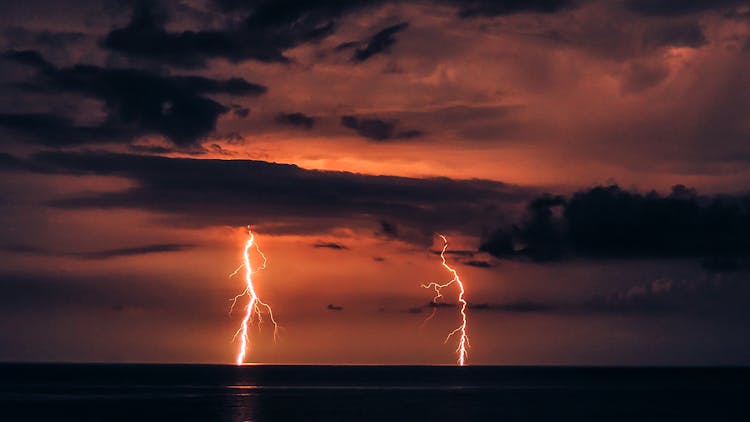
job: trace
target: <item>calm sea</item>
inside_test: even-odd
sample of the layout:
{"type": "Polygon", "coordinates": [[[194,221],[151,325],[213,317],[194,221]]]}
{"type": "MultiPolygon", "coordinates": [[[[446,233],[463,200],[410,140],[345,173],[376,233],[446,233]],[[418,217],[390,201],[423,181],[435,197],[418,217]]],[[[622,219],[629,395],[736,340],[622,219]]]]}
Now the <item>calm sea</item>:
{"type": "Polygon", "coordinates": [[[636,368],[387,366],[265,366],[177,365],[10,364],[0,364],[0,421],[311,421],[634,421],[713,421],[750,420],[750,368],[636,368]]]}

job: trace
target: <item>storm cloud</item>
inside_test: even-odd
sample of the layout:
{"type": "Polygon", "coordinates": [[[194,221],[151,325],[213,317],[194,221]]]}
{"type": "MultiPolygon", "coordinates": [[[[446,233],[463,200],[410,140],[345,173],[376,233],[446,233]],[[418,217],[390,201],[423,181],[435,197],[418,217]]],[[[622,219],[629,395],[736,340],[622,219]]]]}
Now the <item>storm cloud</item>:
{"type": "Polygon", "coordinates": [[[496,230],[485,237],[479,249],[498,257],[528,257],[536,261],[554,261],[578,257],[601,258],[682,258],[721,259],[740,259],[750,253],[750,195],[726,195],[700,196],[693,190],[680,185],[674,187],[669,195],[661,195],[655,192],[644,193],[630,192],[614,185],[597,187],[576,193],[569,198],[547,195],[538,198],[528,204],[526,218],[509,228],[496,230]]]}
{"type": "Polygon", "coordinates": [[[136,187],[127,190],[80,196],[59,198],[49,203],[56,207],[79,209],[92,208],[136,208],[168,213],[196,225],[244,225],[250,217],[255,223],[317,219],[319,231],[338,225],[356,224],[377,225],[379,221],[389,221],[383,228],[390,235],[397,233],[390,229],[395,223],[410,230],[398,231],[399,239],[429,243],[436,228],[445,227],[477,233],[480,227],[527,199],[532,194],[529,190],[498,182],[441,178],[422,179],[390,176],[373,176],[342,172],[306,170],[296,166],[245,160],[220,160],[173,158],[110,153],[84,153],[44,152],[36,154],[31,161],[40,171],[52,174],[99,175],[119,176],[135,181],[136,187]]]}
{"type": "Polygon", "coordinates": [[[323,17],[299,16],[299,20],[293,22],[277,21],[271,10],[264,12],[261,8],[249,16],[242,22],[221,29],[171,32],[165,29],[166,17],[153,8],[147,7],[140,7],[134,10],[130,23],[125,27],[112,30],[104,39],[103,44],[106,48],[127,55],[166,63],[180,67],[204,67],[208,59],[221,58],[236,62],[253,59],[263,62],[287,63],[289,59],[284,55],[284,51],[303,43],[318,40],[332,33],[334,28],[333,22],[323,17]]]}
{"type": "Polygon", "coordinates": [[[33,142],[45,145],[69,145],[90,143],[95,141],[106,142],[130,141],[139,136],[150,134],[162,135],[178,146],[184,147],[192,145],[214,131],[218,117],[228,112],[229,108],[208,97],[209,94],[226,94],[236,96],[257,96],[266,92],[266,88],[241,78],[215,79],[197,76],[176,76],[131,68],[111,68],[92,65],[77,65],[70,67],[56,67],[34,51],[10,51],[3,54],[4,59],[30,66],[37,71],[37,78],[22,87],[29,92],[69,92],[102,101],[106,107],[107,116],[103,122],[92,126],[75,125],[70,118],[51,113],[17,114],[4,113],[0,115],[0,125],[23,134],[33,142]]]}

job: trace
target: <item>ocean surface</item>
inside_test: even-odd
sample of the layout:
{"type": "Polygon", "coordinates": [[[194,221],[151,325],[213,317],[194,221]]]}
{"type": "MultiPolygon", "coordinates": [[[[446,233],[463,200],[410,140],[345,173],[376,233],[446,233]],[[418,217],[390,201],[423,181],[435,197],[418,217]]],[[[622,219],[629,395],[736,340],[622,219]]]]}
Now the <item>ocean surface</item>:
{"type": "Polygon", "coordinates": [[[0,364],[0,421],[377,421],[687,421],[713,421],[750,420],[750,368],[647,368],[432,366],[293,366],[151,365],[43,364],[0,364]]]}

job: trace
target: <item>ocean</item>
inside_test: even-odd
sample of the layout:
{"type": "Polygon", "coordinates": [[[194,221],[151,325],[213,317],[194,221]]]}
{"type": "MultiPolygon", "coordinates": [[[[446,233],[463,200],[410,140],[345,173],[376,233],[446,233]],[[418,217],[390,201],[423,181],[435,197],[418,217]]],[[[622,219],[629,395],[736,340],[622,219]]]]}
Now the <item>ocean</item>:
{"type": "Polygon", "coordinates": [[[0,421],[308,421],[508,421],[709,421],[750,420],[749,404],[750,398],[749,368],[667,368],[454,366],[295,366],[251,365],[239,367],[226,365],[88,364],[0,364],[0,421]]]}

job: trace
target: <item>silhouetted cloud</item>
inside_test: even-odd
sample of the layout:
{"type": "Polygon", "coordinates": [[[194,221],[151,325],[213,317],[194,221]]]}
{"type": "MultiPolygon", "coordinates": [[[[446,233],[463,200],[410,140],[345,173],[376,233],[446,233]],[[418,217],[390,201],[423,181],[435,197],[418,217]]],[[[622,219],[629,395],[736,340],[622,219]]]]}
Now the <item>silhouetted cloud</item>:
{"type": "Polygon", "coordinates": [[[489,310],[518,313],[538,313],[545,312],[543,313],[554,311],[559,309],[559,307],[555,305],[539,302],[535,302],[528,300],[522,300],[518,301],[500,304],[476,303],[477,304],[471,303],[467,306],[472,310],[489,310]]]}
{"type": "Polygon", "coordinates": [[[205,94],[227,94],[239,96],[256,96],[266,92],[266,88],[239,78],[217,79],[195,76],[176,76],[129,68],[108,68],[91,65],[81,65],[59,68],[46,61],[37,51],[10,51],[3,54],[5,59],[32,66],[38,72],[37,79],[23,87],[28,90],[53,93],[68,92],[101,100],[106,106],[107,116],[103,123],[91,126],[79,126],[66,117],[48,113],[26,114],[0,114],[0,126],[23,133],[33,142],[45,145],[70,145],[96,142],[124,142],[149,133],[163,135],[179,146],[189,146],[211,133],[215,128],[218,117],[230,110],[205,94]]]}
{"type": "Polygon", "coordinates": [[[394,223],[384,220],[379,221],[380,226],[380,230],[377,234],[383,235],[387,237],[393,238],[397,238],[399,235],[398,227],[394,223]]]}
{"type": "Polygon", "coordinates": [[[250,109],[248,107],[244,107],[239,105],[232,104],[231,107],[235,116],[243,118],[247,118],[250,113],[250,109]]]}
{"type": "Polygon", "coordinates": [[[314,248],[324,248],[338,250],[345,250],[349,249],[349,248],[342,244],[337,243],[333,242],[318,242],[313,245],[314,248]]]}
{"type": "Polygon", "coordinates": [[[111,50],[133,56],[184,67],[196,67],[205,66],[207,59],[221,58],[236,62],[252,59],[265,62],[289,62],[288,58],[284,56],[284,51],[304,43],[321,39],[331,34],[334,28],[332,16],[303,15],[303,10],[293,7],[286,10],[286,16],[276,16],[273,4],[260,5],[260,6],[242,22],[228,24],[225,28],[200,30],[190,30],[171,32],[165,29],[166,16],[151,7],[139,7],[134,10],[130,23],[125,27],[112,30],[104,39],[103,45],[111,50]]]}
{"type": "Polygon", "coordinates": [[[38,254],[42,254],[47,255],[51,253],[41,248],[29,245],[21,244],[10,244],[8,245],[0,245],[0,251],[13,253],[20,254],[29,254],[33,255],[38,254]]]}
{"type": "Polygon", "coordinates": [[[54,48],[64,48],[72,44],[85,40],[89,35],[80,31],[58,31],[46,29],[33,29],[20,26],[13,26],[2,30],[3,37],[14,45],[35,46],[42,46],[54,48]]]}
{"type": "Polygon", "coordinates": [[[340,306],[332,304],[328,304],[326,308],[330,311],[340,311],[344,310],[343,306],[340,306]]]}
{"type": "Polygon", "coordinates": [[[507,15],[521,12],[554,13],[574,6],[577,2],[574,0],[447,0],[446,3],[453,4],[459,8],[459,16],[466,18],[478,16],[494,16],[507,15]]]}
{"type": "Polygon", "coordinates": [[[649,43],[657,47],[668,46],[697,48],[706,44],[707,40],[703,31],[699,23],[694,21],[688,22],[668,23],[658,27],[646,33],[644,42],[649,43]]]}
{"type": "Polygon", "coordinates": [[[491,268],[492,264],[488,261],[480,260],[469,260],[467,261],[463,261],[462,264],[474,267],[481,268],[491,268]]]}
{"type": "Polygon", "coordinates": [[[16,244],[6,245],[0,245],[0,250],[13,253],[75,258],[87,260],[100,260],[123,257],[146,255],[158,253],[178,252],[193,249],[196,245],[188,244],[165,243],[163,244],[153,244],[122,248],[99,250],[101,251],[73,252],[69,252],[55,251],[33,246],[16,244]]]}
{"type": "Polygon", "coordinates": [[[196,319],[204,321],[216,318],[214,311],[205,306],[206,292],[189,285],[183,285],[179,287],[162,279],[142,275],[119,273],[75,276],[58,271],[46,273],[0,273],[0,310],[6,315],[13,312],[44,309],[45,312],[63,309],[70,309],[79,312],[91,312],[94,318],[105,312],[109,312],[133,309],[158,315],[168,315],[177,316],[185,321],[196,319]]]}
{"type": "Polygon", "coordinates": [[[699,258],[734,258],[743,256],[750,252],[750,195],[731,196],[727,195],[699,196],[692,190],[680,185],[674,187],[671,194],[663,196],[653,192],[643,194],[625,191],[614,185],[576,193],[570,199],[547,195],[534,200],[528,205],[525,219],[513,227],[496,230],[484,238],[479,249],[498,257],[526,256],[538,261],[551,261],[576,257],[624,258],[635,257],[660,258],[678,257],[699,258]]]}
{"type": "Polygon", "coordinates": [[[383,234],[414,242],[430,242],[436,227],[449,227],[453,230],[478,232],[479,228],[529,196],[529,191],[501,183],[481,180],[453,180],[445,178],[415,178],[365,175],[342,172],[305,170],[295,166],[247,160],[216,160],[160,157],[110,153],[84,153],[47,152],[36,154],[30,162],[41,171],[52,173],[113,175],[132,180],[135,186],[122,191],[94,193],[51,201],[53,206],[71,208],[137,208],[167,213],[197,225],[246,225],[249,217],[254,222],[290,223],[301,230],[296,222],[312,219],[318,220],[316,225],[305,225],[306,229],[322,232],[337,225],[360,224],[379,224],[383,234]],[[408,228],[403,234],[395,228],[396,224],[408,228]]]}
{"type": "MultiPolygon", "coordinates": [[[[444,252],[445,255],[453,255],[463,257],[473,257],[476,253],[476,251],[472,250],[455,250],[449,249],[444,252]]],[[[431,252],[436,255],[440,255],[442,252],[443,254],[442,250],[432,250],[431,252]]]]}
{"type": "Polygon", "coordinates": [[[750,283],[746,283],[745,276],[739,277],[712,277],[680,281],[667,278],[661,278],[632,286],[608,295],[596,295],[591,299],[575,306],[575,311],[593,313],[628,313],[647,314],[670,313],[688,313],[704,315],[739,314],[749,315],[750,283]]]}
{"type": "Polygon", "coordinates": [[[369,118],[350,115],[341,116],[341,122],[342,126],[352,129],[361,136],[376,141],[384,141],[396,139],[409,139],[418,137],[423,135],[423,132],[416,130],[397,130],[396,127],[399,121],[387,121],[377,118],[369,118]]]}
{"type": "Polygon", "coordinates": [[[337,47],[337,50],[355,48],[351,60],[355,62],[364,62],[378,54],[388,53],[391,47],[397,42],[394,35],[408,28],[409,22],[402,22],[383,29],[373,35],[366,40],[349,42],[341,44],[337,47]]]}
{"type": "Polygon", "coordinates": [[[729,7],[747,3],[743,0],[626,0],[625,5],[630,10],[644,15],[653,16],[676,16],[705,11],[710,10],[720,10],[729,7]]]}
{"type": "MultiPolygon", "coordinates": [[[[611,314],[656,315],[663,314],[687,314],[707,316],[740,316],[745,319],[750,317],[749,297],[750,293],[750,284],[741,276],[732,277],[700,277],[695,279],[678,281],[667,278],[660,278],[644,283],[640,283],[606,294],[597,294],[587,298],[582,298],[565,301],[520,299],[501,303],[468,302],[468,308],[472,311],[505,312],[510,313],[532,313],[604,316],[611,314]]],[[[445,302],[436,303],[432,302],[420,307],[414,307],[412,313],[420,313],[423,309],[438,308],[455,308],[458,304],[445,302]]]]}
{"type": "Polygon", "coordinates": [[[97,260],[114,258],[119,257],[123,257],[172,252],[178,252],[188,250],[193,248],[196,246],[189,244],[180,244],[168,243],[166,244],[155,244],[140,246],[124,248],[111,249],[99,251],[76,253],[69,254],[69,255],[83,259],[97,260]]]}
{"type": "MultiPolygon", "coordinates": [[[[0,152],[0,171],[15,171],[26,168],[27,164],[23,161],[12,155],[7,153],[0,152]]],[[[0,115],[0,122],[2,119],[2,115],[0,115]]]]}
{"type": "Polygon", "coordinates": [[[49,113],[10,114],[2,113],[0,117],[0,126],[23,135],[27,139],[36,144],[48,146],[62,146],[77,145],[95,142],[126,142],[136,137],[140,132],[124,127],[116,127],[107,123],[94,126],[86,126],[76,125],[70,118],[49,113]]]}
{"type": "Polygon", "coordinates": [[[280,124],[298,127],[306,129],[312,129],[315,123],[315,118],[311,117],[299,112],[292,113],[278,113],[275,119],[280,124]]]}

